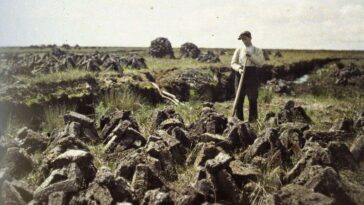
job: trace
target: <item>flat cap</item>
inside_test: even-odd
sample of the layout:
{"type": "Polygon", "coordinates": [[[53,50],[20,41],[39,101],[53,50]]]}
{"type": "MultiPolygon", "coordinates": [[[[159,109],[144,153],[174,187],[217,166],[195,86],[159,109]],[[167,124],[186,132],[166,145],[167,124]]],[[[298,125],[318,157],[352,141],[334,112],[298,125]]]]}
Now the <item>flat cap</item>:
{"type": "Polygon", "coordinates": [[[238,40],[241,40],[243,37],[244,36],[251,38],[251,33],[249,31],[245,31],[243,32],[239,35],[238,40]]]}

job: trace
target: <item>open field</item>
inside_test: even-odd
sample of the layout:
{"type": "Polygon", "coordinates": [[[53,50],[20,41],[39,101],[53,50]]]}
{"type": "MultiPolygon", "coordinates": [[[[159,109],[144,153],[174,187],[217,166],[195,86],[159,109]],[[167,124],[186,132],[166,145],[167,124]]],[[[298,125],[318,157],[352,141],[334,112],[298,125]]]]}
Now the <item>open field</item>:
{"type": "MultiPolygon", "coordinates": [[[[277,63],[288,63],[305,60],[322,58],[360,59],[364,58],[364,51],[356,50],[306,50],[284,49],[270,49],[272,48],[264,49],[263,50],[270,52],[274,55],[278,51],[282,54],[282,58],[273,58],[271,61],[277,61],[277,63]]],[[[74,48],[66,49],[70,52],[81,53],[92,53],[96,51],[101,52],[111,53],[115,53],[121,55],[138,54],[148,58],[148,48],[142,47],[81,47],[79,48],[74,48]]],[[[43,53],[50,52],[52,48],[40,48],[18,47],[0,47],[0,53],[43,53]]],[[[199,48],[203,51],[209,50],[214,51],[218,51],[225,50],[227,55],[231,57],[235,49],[236,48],[199,48]]],[[[176,57],[180,56],[180,48],[173,48],[176,57]]],[[[223,62],[228,62],[232,59],[226,58],[226,61],[223,60],[223,62]]],[[[271,63],[269,61],[266,63],[271,63]]]]}
{"type": "MultiPolygon", "coordinates": [[[[286,194],[291,196],[302,191],[302,198],[314,196],[319,200],[335,203],[363,204],[364,152],[364,51],[292,50],[266,49],[269,58],[261,72],[263,78],[258,97],[258,118],[256,122],[244,122],[231,118],[234,96],[230,62],[234,49],[202,48],[202,52],[212,51],[219,56],[220,62],[214,63],[201,62],[190,58],[181,58],[180,48],[174,48],[175,59],[165,58],[155,58],[149,55],[147,48],[94,47],[64,49],[66,53],[103,59],[106,54],[117,59],[135,54],[144,58],[147,68],[122,67],[118,70],[106,69],[102,65],[100,70],[87,70],[83,64],[54,71],[36,73],[27,66],[1,80],[0,99],[1,124],[0,159],[4,162],[0,167],[12,169],[16,175],[3,176],[23,181],[34,188],[31,199],[45,202],[56,199],[45,190],[52,186],[57,187],[61,183],[84,183],[75,190],[59,190],[67,196],[62,200],[76,204],[83,200],[105,200],[111,198],[113,202],[127,201],[140,205],[146,194],[167,193],[170,200],[193,204],[204,202],[228,204],[238,204],[244,201],[250,204],[269,204],[278,197],[286,194]],[[16,153],[25,165],[10,165],[10,153],[16,153]],[[168,92],[178,99],[174,101],[161,95],[161,91],[168,92]],[[62,155],[69,150],[79,150],[68,154],[74,161],[62,155]],[[53,175],[59,176],[59,180],[49,184],[53,175]],[[77,171],[81,178],[70,178],[77,171]],[[71,110],[83,115],[70,114],[71,110]],[[24,125],[28,128],[19,132],[24,125]],[[295,104],[289,108],[289,101],[295,104]],[[155,82],[160,90],[153,86],[155,82]],[[97,51],[101,55],[93,55],[97,51]]],[[[20,55],[19,61],[26,61],[28,56],[41,59],[50,52],[51,48],[0,48],[0,71],[7,69],[8,56],[20,55]]],[[[245,99],[244,114],[248,116],[248,100],[245,99]]]]}

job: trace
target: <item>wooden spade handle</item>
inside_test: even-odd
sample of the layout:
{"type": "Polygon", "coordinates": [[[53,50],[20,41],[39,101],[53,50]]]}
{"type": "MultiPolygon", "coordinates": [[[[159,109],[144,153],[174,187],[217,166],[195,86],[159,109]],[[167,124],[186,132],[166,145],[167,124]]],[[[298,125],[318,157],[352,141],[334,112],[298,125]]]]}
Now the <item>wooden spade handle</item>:
{"type": "Polygon", "coordinates": [[[232,117],[234,117],[236,113],[234,112],[236,112],[236,108],[238,100],[240,97],[240,95],[243,84],[244,77],[246,72],[245,73],[246,66],[248,59],[248,58],[247,56],[243,66],[243,73],[242,73],[240,78],[237,92],[235,98],[233,108],[233,112],[232,117]]]}

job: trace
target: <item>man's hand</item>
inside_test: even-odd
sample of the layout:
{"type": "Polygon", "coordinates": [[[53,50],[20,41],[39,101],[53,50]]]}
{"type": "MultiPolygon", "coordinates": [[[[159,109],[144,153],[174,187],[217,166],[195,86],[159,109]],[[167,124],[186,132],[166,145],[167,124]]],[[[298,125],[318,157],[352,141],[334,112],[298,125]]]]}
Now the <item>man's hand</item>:
{"type": "Polygon", "coordinates": [[[242,75],[244,73],[244,69],[240,68],[239,70],[239,74],[242,75]]]}
{"type": "Polygon", "coordinates": [[[252,53],[247,50],[245,52],[246,57],[250,58],[252,54],[252,53]]]}

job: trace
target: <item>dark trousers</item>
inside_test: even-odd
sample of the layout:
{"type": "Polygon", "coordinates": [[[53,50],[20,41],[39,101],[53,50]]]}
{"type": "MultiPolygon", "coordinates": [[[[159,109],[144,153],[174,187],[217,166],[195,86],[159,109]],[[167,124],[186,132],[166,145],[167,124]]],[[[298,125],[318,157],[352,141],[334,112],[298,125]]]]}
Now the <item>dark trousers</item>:
{"type": "MultiPolygon", "coordinates": [[[[237,104],[235,112],[236,113],[236,117],[240,119],[240,120],[244,120],[243,106],[245,97],[247,95],[249,102],[249,122],[256,121],[258,117],[257,104],[258,92],[259,84],[256,67],[246,67],[243,83],[242,89],[241,90],[239,99],[237,100],[237,104]]],[[[237,72],[233,71],[235,72],[235,93],[237,92],[241,75],[237,72]]]]}

